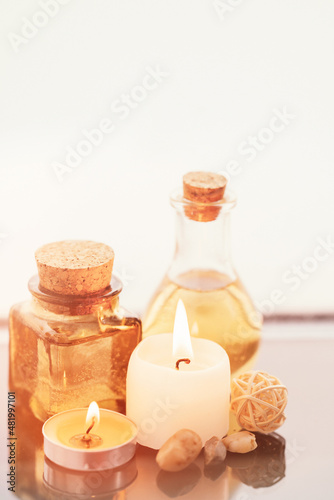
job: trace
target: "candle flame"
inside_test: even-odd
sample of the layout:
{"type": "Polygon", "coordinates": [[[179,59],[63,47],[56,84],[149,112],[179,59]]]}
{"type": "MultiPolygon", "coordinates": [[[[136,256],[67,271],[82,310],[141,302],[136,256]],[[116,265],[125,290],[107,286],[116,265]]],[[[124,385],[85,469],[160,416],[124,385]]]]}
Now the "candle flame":
{"type": "Polygon", "coordinates": [[[89,406],[87,413],[86,420],[86,426],[89,427],[93,425],[94,425],[94,431],[95,431],[99,423],[100,419],[100,413],[98,405],[94,400],[89,406]]]}
{"type": "Polygon", "coordinates": [[[193,351],[191,341],[187,316],[185,307],[181,299],[179,299],[176,310],[174,325],[173,336],[173,357],[175,362],[182,358],[189,358],[191,362],[193,358],[193,351]]]}

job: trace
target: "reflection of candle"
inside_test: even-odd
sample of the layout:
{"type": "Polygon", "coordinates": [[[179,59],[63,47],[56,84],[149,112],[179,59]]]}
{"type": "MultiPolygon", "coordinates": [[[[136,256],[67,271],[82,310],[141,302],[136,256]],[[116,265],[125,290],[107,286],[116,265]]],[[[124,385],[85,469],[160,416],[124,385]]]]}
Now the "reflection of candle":
{"type": "Polygon", "coordinates": [[[120,466],[130,460],[135,452],[137,428],[133,422],[123,415],[109,410],[99,410],[97,403],[92,403],[89,409],[75,409],[63,412],[53,416],[43,425],[44,445],[45,455],[53,462],[61,466],[77,470],[96,470],[109,469],[120,466]]]}
{"type": "Polygon", "coordinates": [[[143,340],[133,352],[129,363],[127,379],[127,415],[139,426],[138,441],[142,445],[157,449],[173,434],[181,428],[189,428],[198,433],[204,442],[214,435],[222,437],[227,433],[229,422],[230,368],[227,354],[217,343],[204,339],[190,338],[184,307],[182,303],[177,308],[174,327],[174,334],[164,334],[154,335],[143,340]]]}
{"type": "Polygon", "coordinates": [[[137,473],[136,460],[134,456],[132,460],[120,467],[101,471],[79,471],[61,467],[46,458],[44,460],[44,475],[43,473],[44,484],[47,490],[48,494],[45,498],[52,499],[76,499],[80,500],[92,498],[104,500],[109,499],[116,499],[113,495],[117,492],[124,490],[136,479],[137,473]]]}

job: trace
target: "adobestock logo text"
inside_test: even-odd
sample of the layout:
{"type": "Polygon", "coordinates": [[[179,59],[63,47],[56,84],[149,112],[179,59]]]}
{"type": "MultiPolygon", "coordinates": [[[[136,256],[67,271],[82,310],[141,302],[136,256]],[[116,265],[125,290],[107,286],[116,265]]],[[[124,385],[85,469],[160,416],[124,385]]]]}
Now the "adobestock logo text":
{"type": "Polygon", "coordinates": [[[26,17],[21,17],[22,23],[20,29],[20,33],[9,32],[8,38],[12,47],[15,52],[18,52],[21,47],[25,45],[38,34],[39,30],[45,27],[49,22],[53,18],[59,13],[61,7],[66,5],[72,0],[40,0],[39,3],[40,9],[36,11],[29,19],[26,17]]]}
{"type": "MultiPolygon", "coordinates": [[[[291,121],[295,119],[296,116],[287,110],[287,106],[283,106],[281,109],[273,108],[272,115],[268,120],[267,125],[261,128],[255,134],[247,136],[247,139],[239,143],[237,150],[240,156],[245,157],[245,160],[249,163],[253,162],[261,152],[265,150],[274,140],[276,136],[282,133],[290,125],[291,121]]],[[[244,165],[242,160],[234,159],[227,162],[224,168],[220,169],[218,173],[224,176],[229,180],[233,177],[242,173],[244,165]]]]}
{"type": "Polygon", "coordinates": [[[287,299],[289,294],[294,293],[301,287],[302,283],[309,279],[334,253],[334,240],[332,235],[327,235],[327,238],[317,237],[317,244],[314,248],[312,254],[303,258],[300,263],[291,266],[281,275],[281,280],[285,287],[275,288],[271,291],[268,297],[260,301],[255,301],[256,307],[264,314],[271,315],[275,312],[276,306],[284,303],[287,299]]]}
{"type": "Polygon", "coordinates": [[[226,16],[235,11],[235,9],[241,5],[244,1],[245,0],[213,0],[213,6],[221,21],[226,20],[226,16]]]}
{"type": "Polygon", "coordinates": [[[102,144],[105,136],[113,133],[116,129],[117,121],[121,121],[126,119],[147,99],[151,92],[155,91],[164,81],[170,74],[161,68],[158,64],[154,67],[148,66],[140,84],[132,87],[130,91],[123,93],[111,103],[110,108],[113,118],[105,117],[92,129],[82,129],[81,133],[83,137],[73,146],[67,146],[64,162],[53,161],[51,165],[59,182],[63,182],[65,175],[73,172],[82,162],[84,158],[92,154],[93,151],[102,144]]]}

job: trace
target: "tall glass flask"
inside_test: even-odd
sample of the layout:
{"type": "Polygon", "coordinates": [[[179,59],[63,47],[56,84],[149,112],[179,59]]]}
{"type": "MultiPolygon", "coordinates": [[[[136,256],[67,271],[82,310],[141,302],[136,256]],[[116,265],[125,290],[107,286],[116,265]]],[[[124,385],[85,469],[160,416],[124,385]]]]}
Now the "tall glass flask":
{"type": "Polygon", "coordinates": [[[172,332],[177,301],[181,298],[186,307],[191,335],[210,339],[220,344],[229,354],[232,375],[252,367],[259,346],[262,321],[261,315],[256,311],[250,298],[233,267],[230,251],[230,220],[231,212],[237,201],[231,193],[225,192],[226,180],[223,176],[204,172],[192,172],[184,176],[183,189],[173,192],[170,199],[172,205],[176,212],[176,246],[173,260],[162,282],[153,296],[143,321],[143,337],[164,332],[172,332]]]}

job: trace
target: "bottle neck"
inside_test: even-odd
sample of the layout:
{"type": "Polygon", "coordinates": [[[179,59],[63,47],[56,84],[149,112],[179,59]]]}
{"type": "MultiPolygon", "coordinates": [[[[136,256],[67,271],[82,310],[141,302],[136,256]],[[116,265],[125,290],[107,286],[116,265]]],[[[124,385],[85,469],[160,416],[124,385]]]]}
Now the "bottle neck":
{"type": "Polygon", "coordinates": [[[109,287],[95,294],[81,296],[56,294],[40,287],[38,275],[30,279],[28,286],[34,298],[35,307],[42,314],[44,312],[69,316],[81,316],[107,312],[108,314],[117,313],[119,306],[119,295],[122,289],[121,281],[113,276],[109,287]]]}
{"type": "Polygon", "coordinates": [[[203,205],[191,203],[191,208],[187,201],[171,197],[172,206],[176,209],[176,245],[174,257],[168,272],[169,279],[187,288],[211,289],[225,286],[236,279],[236,275],[232,265],[230,249],[230,224],[231,210],[235,205],[235,200],[230,198],[228,204],[212,207],[208,210],[216,209],[215,217],[211,217],[209,221],[198,220],[203,218],[203,205]]]}

